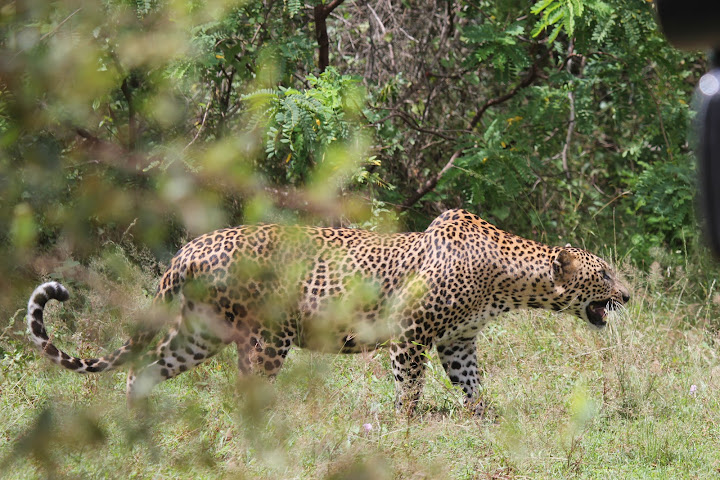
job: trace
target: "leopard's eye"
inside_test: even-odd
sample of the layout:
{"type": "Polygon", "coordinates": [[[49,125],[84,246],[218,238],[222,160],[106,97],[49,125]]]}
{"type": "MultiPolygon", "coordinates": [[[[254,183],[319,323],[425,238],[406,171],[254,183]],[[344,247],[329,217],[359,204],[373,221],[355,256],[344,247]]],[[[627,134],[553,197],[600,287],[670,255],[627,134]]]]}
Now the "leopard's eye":
{"type": "Polygon", "coordinates": [[[601,273],[603,280],[608,281],[612,281],[612,277],[610,275],[606,270],[602,270],[601,273]]]}

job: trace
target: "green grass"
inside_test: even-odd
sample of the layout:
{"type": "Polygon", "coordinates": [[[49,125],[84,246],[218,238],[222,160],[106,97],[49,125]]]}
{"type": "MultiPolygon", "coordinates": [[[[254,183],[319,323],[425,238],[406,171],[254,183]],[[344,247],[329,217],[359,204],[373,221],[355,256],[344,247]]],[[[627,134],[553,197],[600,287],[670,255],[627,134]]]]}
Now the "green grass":
{"type": "MultiPolygon", "coordinates": [[[[665,295],[648,278],[632,277],[635,298],[626,311],[613,315],[610,327],[597,332],[575,318],[538,311],[509,314],[489,325],[478,341],[486,398],[493,414],[481,420],[464,412],[459,393],[448,387],[448,381],[433,353],[418,414],[410,419],[393,413],[393,387],[386,351],[344,357],[294,350],[276,382],[238,378],[235,353],[231,347],[203,366],[157,387],[152,394],[149,415],[127,411],[124,395],[125,372],[85,377],[60,369],[38,356],[20,334],[20,319],[14,318],[0,338],[3,351],[0,383],[0,476],[7,478],[443,478],[467,479],[544,478],[716,478],[720,468],[720,371],[718,339],[694,314],[700,307],[685,304],[681,294],[665,295]]],[[[48,323],[69,351],[89,353],[121,323],[137,315],[146,299],[128,304],[122,291],[114,293],[123,299],[124,309],[102,303],[103,286],[90,290],[74,292],[75,300],[67,307],[49,306],[48,323]],[[63,321],[76,321],[77,333],[63,321]]],[[[140,296],[141,278],[126,290],[140,296]]]]}

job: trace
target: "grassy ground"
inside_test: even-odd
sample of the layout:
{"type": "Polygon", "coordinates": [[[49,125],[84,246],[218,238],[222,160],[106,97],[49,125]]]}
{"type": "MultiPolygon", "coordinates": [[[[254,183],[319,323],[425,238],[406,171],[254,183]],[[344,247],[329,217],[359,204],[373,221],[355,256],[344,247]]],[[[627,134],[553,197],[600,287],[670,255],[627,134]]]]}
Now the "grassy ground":
{"type": "MultiPolygon", "coordinates": [[[[575,318],[538,311],[510,314],[488,326],[478,343],[487,401],[491,404],[492,417],[476,419],[461,409],[460,395],[452,389],[434,356],[427,371],[427,384],[417,417],[410,419],[393,414],[393,388],[386,351],[343,357],[294,350],[276,383],[237,378],[235,352],[229,348],[206,365],[163,384],[153,392],[150,415],[141,416],[126,409],[124,395],[124,372],[85,377],[62,370],[36,355],[21,335],[23,311],[9,320],[0,338],[2,369],[0,375],[0,478],[439,478],[716,478],[720,470],[720,370],[718,338],[697,319],[701,307],[684,304],[681,287],[669,296],[649,277],[633,277],[634,299],[626,311],[613,316],[610,327],[596,332],[575,318]]],[[[148,279],[136,275],[125,291],[110,283],[92,282],[92,290],[73,290],[74,299],[69,305],[48,307],[48,323],[67,350],[85,354],[98,353],[95,343],[111,344],[117,324],[137,315],[147,303],[141,292],[148,279]],[[115,307],[102,300],[112,292],[115,307]]]]}

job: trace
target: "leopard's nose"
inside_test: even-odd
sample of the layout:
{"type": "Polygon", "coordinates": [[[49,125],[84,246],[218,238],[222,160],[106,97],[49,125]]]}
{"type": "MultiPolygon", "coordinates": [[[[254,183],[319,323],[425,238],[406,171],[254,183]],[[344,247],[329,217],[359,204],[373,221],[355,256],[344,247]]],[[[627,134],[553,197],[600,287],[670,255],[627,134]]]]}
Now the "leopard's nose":
{"type": "Polygon", "coordinates": [[[628,293],[623,293],[622,296],[623,303],[627,303],[630,299],[630,297],[628,293]]]}

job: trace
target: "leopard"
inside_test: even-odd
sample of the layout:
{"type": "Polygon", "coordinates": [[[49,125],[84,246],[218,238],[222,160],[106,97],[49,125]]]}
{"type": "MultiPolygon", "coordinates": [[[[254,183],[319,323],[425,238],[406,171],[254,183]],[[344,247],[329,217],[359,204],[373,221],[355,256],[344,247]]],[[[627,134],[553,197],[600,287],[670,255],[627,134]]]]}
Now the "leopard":
{"type": "Polygon", "coordinates": [[[521,309],[543,309],[570,314],[599,329],[606,325],[612,311],[625,308],[631,294],[609,263],[583,248],[551,246],[506,232],[466,210],[456,209],[439,214],[423,232],[380,233],[363,229],[264,224],[224,228],[199,236],[179,249],[159,281],[151,307],[171,310],[165,322],[147,322],[116,350],[99,358],[77,358],[58,348],[49,338],[43,318],[46,303],[52,299],[62,302],[69,298],[69,291],[56,280],[41,284],[30,296],[26,315],[30,338],[49,360],[80,374],[113,370],[129,363],[126,391],[130,406],[147,399],[154,386],[200,365],[232,342],[237,346],[239,375],[277,376],[292,347],[330,353],[361,353],[383,348],[389,350],[397,411],[415,412],[424,384],[424,371],[433,346],[451,384],[461,389],[465,405],[474,412],[484,411],[477,350],[477,335],[489,321],[502,314],[521,309]],[[168,331],[152,349],[150,342],[163,331],[168,331]]]}

